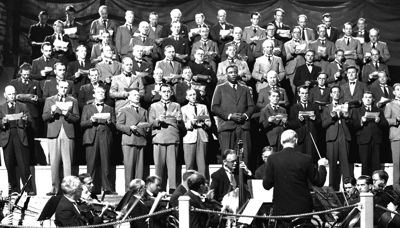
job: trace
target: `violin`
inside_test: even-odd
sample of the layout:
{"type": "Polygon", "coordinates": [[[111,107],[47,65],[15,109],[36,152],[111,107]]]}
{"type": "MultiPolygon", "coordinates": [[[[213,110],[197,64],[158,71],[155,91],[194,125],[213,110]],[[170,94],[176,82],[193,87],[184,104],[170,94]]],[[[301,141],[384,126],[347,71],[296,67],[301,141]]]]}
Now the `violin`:
{"type": "Polygon", "coordinates": [[[103,220],[111,221],[116,220],[117,214],[115,211],[115,207],[105,203],[97,201],[98,200],[89,200],[81,199],[78,203],[78,207],[80,211],[89,222],[92,221],[94,217],[99,217],[103,218],[103,220]]]}

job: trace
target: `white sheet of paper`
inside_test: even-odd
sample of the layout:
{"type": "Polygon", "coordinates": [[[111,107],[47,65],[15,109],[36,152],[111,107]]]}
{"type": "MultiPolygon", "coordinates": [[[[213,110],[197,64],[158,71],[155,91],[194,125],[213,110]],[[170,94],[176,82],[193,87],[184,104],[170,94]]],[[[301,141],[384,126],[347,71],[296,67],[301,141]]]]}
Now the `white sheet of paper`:
{"type": "Polygon", "coordinates": [[[230,34],[231,30],[220,30],[220,36],[228,36],[230,34]]]}
{"type": "Polygon", "coordinates": [[[110,119],[110,113],[94,113],[93,116],[94,118],[99,119],[105,120],[110,119]]]}
{"type": "Polygon", "coordinates": [[[368,118],[374,118],[379,117],[379,112],[365,112],[365,117],[368,118]]]}
{"type": "Polygon", "coordinates": [[[6,114],[5,116],[8,120],[12,121],[14,120],[18,120],[22,118],[23,114],[21,111],[20,113],[12,114],[6,114]]]}
{"type": "Polygon", "coordinates": [[[69,28],[64,28],[64,33],[67,35],[76,34],[77,32],[77,27],[71,27],[69,28]]]}
{"type": "Polygon", "coordinates": [[[359,40],[362,45],[363,43],[364,45],[365,41],[364,37],[353,37],[358,40],[359,40]]]}
{"type": "Polygon", "coordinates": [[[344,51],[344,54],[347,55],[352,55],[356,52],[353,50],[347,50],[349,51],[344,51]]]}
{"type": "Polygon", "coordinates": [[[306,43],[302,43],[304,44],[297,45],[295,48],[295,49],[300,51],[301,50],[305,50],[306,48],[306,43]]]}
{"type": "Polygon", "coordinates": [[[58,101],[57,100],[56,105],[59,109],[63,111],[68,111],[71,107],[72,109],[73,103],[72,101],[62,102],[58,101]]]}
{"type": "Polygon", "coordinates": [[[319,54],[326,54],[326,47],[320,46],[318,46],[317,51],[319,54]]]}
{"type": "MultiPolygon", "coordinates": [[[[246,215],[253,216],[257,215],[258,212],[263,203],[261,200],[254,199],[250,199],[243,212],[242,215],[246,215]]],[[[240,217],[238,221],[238,223],[250,225],[252,223],[253,219],[252,217],[240,217]]]]}
{"type": "Polygon", "coordinates": [[[306,116],[316,115],[314,113],[314,112],[315,111],[299,111],[299,115],[306,116]]]}
{"type": "Polygon", "coordinates": [[[189,31],[192,33],[194,33],[199,34],[200,30],[200,28],[193,28],[189,31]]]}
{"type": "Polygon", "coordinates": [[[263,180],[257,179],[253,179],[252,181],[251,179],[252,192],[253,198],[264,203],[272,203],[273,199],[273,188],[269,189],[271,190],[266,190],[263,186],[263,180]]]}
{"type": "Polygon", "coordinates": [[[68,44],[68,42],[65,42],[61,40],[56,39],[53,44],[55,47],[67,48],[68,44]]]}
{"type": "Polygon", "coordinates": [[[383,97],[382,96],[379,102],[381,103],[385,103],[390,101],[390,99],[383,97]]]}
{"type": "Polygon", "coordinates": [[[280,29],[278,29],[277,32],[280,36],[285,37],[290,37],[290,30],[280,29]]]}

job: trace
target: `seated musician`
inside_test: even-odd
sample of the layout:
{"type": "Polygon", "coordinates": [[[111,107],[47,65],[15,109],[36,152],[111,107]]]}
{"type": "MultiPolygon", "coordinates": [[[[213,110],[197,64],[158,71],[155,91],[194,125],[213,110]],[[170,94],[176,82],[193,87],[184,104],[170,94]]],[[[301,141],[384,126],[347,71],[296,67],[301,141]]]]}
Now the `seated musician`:
{"type": "Polygon", "coordinates": [[[258,179],[263,179],[264,175],[265,175],[266,163],[269,155],[271,155],[274,151],[272,147],[268,146],[267,146],[262,149],[262,156],[261,156],[264,163],[256,169],[255,174],[255,178],[258,179]]]}
{"type": "Polygon", "coordinates": [[[345,195],[348,206],[356,203],[359,202],[359,193],[356,187],[356,179],[353,177],[348,177],[343,179],[343,188],[345,192],[345,195]]]}
{"type": "Polygon", "coordinates": [[[78,176],[82,184],[83,191],[82,192],[82,198],[86,200],[94,200],[98,201],[98,199],[97,195],[93,192],[93,188],[94,186],[92,177],[87,173],[83,173],[78,176]]]}
{"type": "MultiPolygon", "coordinates": [[[[400,194],[392,185],[388,186],[387,183],[389,177],[387,172],[383,170],[377,170],[372,173],[373,187],[374,199],[374,203],[388,209],[392,211],[397,211],[400,201],[400,194]]],[[[374,209],[374,224],[380,227],[400,227],[400,217],[385,210],[376,206],[374,209]]]]}
{"type": "Polygon", "coordinates": [[[197,173],[197,171],[193,170],[186,170],[186,171],[182,176],[182,181],[181,183],[173,193],[170,198],[169,204],[169,208],[177,207],[179,203],[178,198],[183,195],[188,191],[187,181],[190,176],[195,173],[197,173]]]}
{"type": "Polygon", "coordinates": [[[238,157],[235,150],[227,149],[224,153],[222,157],[223,161],[223,166],[211,175],[211,180],[212,178],[210,189],[214,191],[214,199],[219,202],[221,202],[223,198],[227,193],[232,191],[239,187],[239,181],[238,168],[244,169],[244,178],[243,183],[246,183],[248,178],[252,176],[252,173],[247,167],[243,161],[241,162],[240,167],[237,167],[238,157]]]}
{"type": "MultiPolygon", "coordinates": [[[[167,205],[167,204],[163,197],[167,194],[164,192],[160,192],[161,188],[161,178],[157,176],[150,176],[145,179],[145,191],[142,200],[144,204],[150,212],[151,213],[158,211],[165,210],[167,205]],[[159,197],[160,201],[157,201],[159,197]]],[[[149,226],[153,228],[163,227],[165,226],[166,218],[166,214],[161,214],[163,215],[158,215],[150,218],[149,221],[149,226]]]]}

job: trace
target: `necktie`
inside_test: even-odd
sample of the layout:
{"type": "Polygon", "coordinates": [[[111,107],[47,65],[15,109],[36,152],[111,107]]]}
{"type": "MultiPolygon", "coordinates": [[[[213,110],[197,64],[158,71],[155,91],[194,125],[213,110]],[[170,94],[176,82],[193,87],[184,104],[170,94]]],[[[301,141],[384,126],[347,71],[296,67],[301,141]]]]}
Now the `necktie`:
{"type": "Polygon", "coordinates": [[[230,175],[231,182],[231,186],[232,184],[233,189],[236,189],[237,185],[236,181],[232,172],[230,175]]]}
{"type": "Polygon", "coordinates": [[[375,42],[372,44],[372,48],[376,48],[376,44],[375,42]]]}
{"type": "Polygon", "coordinates": [[[355,85],[355,82],[350,82],[350,85],[355,85]]]}
{"type": "Polygon", "coordinates": [[[137,106],[134,106],[136,113],[139,113],[139,110],[137,106]]]}
{"type": "Polygon", "coordinates": [[[128,27],[129,33],[132,33],[132,26],[130,25],[126,26],[128,27]]]}
{"type": "Polygon", "coordinates": [[[168,108],[167,103],[164,103],[164,108],[165,114],[167,112],[168,108]]]}
{"type": "Polygon", "coordinates": [[[230,64],[234,64],[234,58],[228,58],[230,64]]]}
{"type": "Polygon", "coordinates": [[[103,20],[103,25],[105,30],[107,27],[107,20],[103,20]]]}
{"type": "Polygon", "coordinates": [[[194,108],[195,115],[197,116],[197,105],[195,104],[193,104],[194,108]]]}
{"type": "Polygon", "coordinates": [[[371,108],[368,106],[366,106],[366,111],[369,112],[371,111],[371,108]]]}
{"type": "Polygon", "coordinates": [[[376,61],[374,64],[376,70],[380,69],[379,68],[378,63],[376,61]]]}
{"type": "Polygon", "coordinates": [[[271,56],[270,55],[266,56],[268,57],[268,62],[271,63],[271,56]]]}
{"type": "Polygon", "coordinates": [[[80,65],[81,67],[85,67],[85,65],[84,61],[80,61],[80,65]]]}
{"type": "Polygon", "coordinates": [[[207,46],[207,41],[203,41],[203,48],[206,48],[207,46]]]}
{"type": "Polygon", "coordinates": [[[322,94],[323,96],[324,90],[324,88],[320,87],[321,96],[322,94]]]}
{"type": "Polygon", "coordinates": [[[233,88],[236,92],[237,86],[236,84],[233,84],[233,88]]]}
{"type": "Polygon", "coordinates": [[[324,47],[325,45],[325,40],[321,40],[321,43],[324,47]]]}
{"type": "Polygon", "coordinates": [[[14,114],[15,112],[15,106],[14,102],[9,102],[9,113],[14,114]]]}
{"type": "Polygon", "coordinates": [[[253,31],[255,35],[257,32],[257,28],[255,27],[253,27],[253,31]]]}
{"type": "Polygon", "coordinates": [[[306,40],[306,37],[305,32],[306,34],[306,30],[305,27],[302,31],[302,39],[305,40],[306,40]]]}
{"type": "Polygon", "coordinates": [[[306,109],[307,107],[307,103],[302,103],[303,108],[306,109]]]}
{"type": "Polygon", "coordinates": [[[346,45],[349,46],[350,40],[350,38],[346,38],[346,45]]]}
{"type": "Polygon", "coordinates": [[[145,43],[146,39],[145,37],[141,37],[143,43],[145,43]]]}
{"type": "Polygon", "coordinates": [[[174,69],[174,67],[172,61],[169,61],[169,63],[172,69],[174,69]]]}
{"type": "Polygon", "coordinates": [[[382,86],[382,87],[384,94],[383,96],[386,98],[390,97],[389,96],[386,86],[382,86]]]}

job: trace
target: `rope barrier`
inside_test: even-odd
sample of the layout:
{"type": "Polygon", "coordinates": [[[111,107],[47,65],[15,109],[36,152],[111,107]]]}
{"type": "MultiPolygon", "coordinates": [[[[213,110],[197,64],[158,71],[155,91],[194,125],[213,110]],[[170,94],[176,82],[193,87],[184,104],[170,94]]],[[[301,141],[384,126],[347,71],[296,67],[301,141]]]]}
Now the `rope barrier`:
{"type": "MultiPolygon", "coordinates": [[[[80,226],[76,226],[62,227],[65,228],[94,228],[101,227],[112,226],[130,222],[147,218],[159,215],[168,213],[172,211],[177,211],[179,207],[176,207],[172,208],[155,212],[151,214],[144,215],[131,218],[122,221],[118,221],[107,223],[91,225],[80,226]]],[[[54,227],[34,226],[13,225],[5,225],[1,224],[0,227],[19,228],[54,228],[54,227]]]]}
{"type": "Polygon", "coordinates": [[[202,209],[191,207],[191,211],[202,213],[208,213],[222,215],[236,217],[248,217],[260,219],[289,219],[301,217],[309,217],[314,215],[318,215],[328,213],[335,211],[338,211],[353,208],[359,206],[359,204],[355,204],[353,205],[346,206],[335,208],[329,209],[327,210],[314,212],[306,213],[291,215],[286,215],[266,216],[260,216],[254,215],[256,216],[237,214],[233,213],[221,212],[212,210],[202,209]]]}

